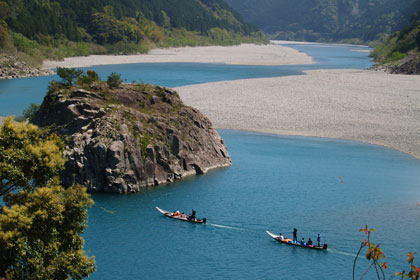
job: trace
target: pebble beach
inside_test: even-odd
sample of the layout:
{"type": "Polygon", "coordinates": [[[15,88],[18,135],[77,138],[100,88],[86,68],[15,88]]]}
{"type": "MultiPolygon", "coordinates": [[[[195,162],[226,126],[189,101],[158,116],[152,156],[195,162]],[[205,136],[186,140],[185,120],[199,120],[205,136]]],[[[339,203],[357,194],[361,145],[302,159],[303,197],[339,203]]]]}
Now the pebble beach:
{"type": "MultiPolygon", "coordinates": [[[[360,141],[383,146],[398,150],[420,159],[420,76],[395,75],[369,70],[309,70],[303,75],[272,78],[251,79],[219,82],[180,87],[177,90],[186,104],[197,108],[209,117],[216,128],[242,130],[287,135],[325,137],[360,141]]],[[[45,61],[43,68],[64,67],[85,67],[93,65],[150,62],[173,62],[220,63],[250,65],[275,65],[310,64],[314,62],[311,57],[294,49],[277,44],[257,45],[247,44],[238,46],[222,47],[215,46],[190,48],[156,49],[145,55],[123,56],[95,56],[68,58],[60,62],[45,61]]]]}

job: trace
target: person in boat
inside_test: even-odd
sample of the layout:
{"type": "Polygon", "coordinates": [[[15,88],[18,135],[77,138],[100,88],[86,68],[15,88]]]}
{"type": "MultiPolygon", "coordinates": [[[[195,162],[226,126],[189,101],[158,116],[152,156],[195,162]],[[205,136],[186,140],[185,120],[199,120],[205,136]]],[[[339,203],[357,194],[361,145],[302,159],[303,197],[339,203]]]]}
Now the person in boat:
{"type": "Polygon", "coordinates": [[[301,240],[301,245],[304,246],[305,246],[305,242],[303,237],[301,240]]]}
{"type": "Polygon", "coordinates": [[[318,233],[317,241],[318,245],[319,248],[321,246],[320,243],[321,238],[320,240],[320,234],[318,233]]]}
{"type": "Polygon", "coordinates": [[[297,243],[297,230],[298,229],[294,228],[293,233],[293,242],[297,243]]]}
{"type": "Polygon", "coordinates": [[[192,208],[192,213],[190,214],[188,219],[191,221],[191,220],[195,220],[196,218],[196,211],[193,209],[192,208]]]}
{"type": "Polygon", "coordinates": [[[186,216],[184,212],[181,214],[181,218],[186,218],[186,216]]]}
{"type": "Polygon", "coordinates": [[[309,238],[307,244],[308,246],[312,246],[313,244],[313,242],[311,238],[309,238]]]}
{"type": "Polygon", "coordinates": [[[280,233],[279,237],[278,237],[280,241],[284,241],[284,235],[283,237],[282,233],[280,233]]]}

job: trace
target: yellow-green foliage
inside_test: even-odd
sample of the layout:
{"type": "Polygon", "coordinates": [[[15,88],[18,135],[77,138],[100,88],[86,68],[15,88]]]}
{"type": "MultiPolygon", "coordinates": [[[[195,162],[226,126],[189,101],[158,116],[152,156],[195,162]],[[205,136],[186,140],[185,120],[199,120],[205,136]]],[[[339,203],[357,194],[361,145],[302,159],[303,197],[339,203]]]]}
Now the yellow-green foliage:
{"type": "Polygon", "coordinates": [[[59,175],[58,172],[64,168],[65,159],[61,156],[64,150],[64,144],[56,134],[48,135],[46,131],[38,129],[36,125],[21,123],[14,123],[13,118],[9,117],[4,120],[4,124],[0,128],[0,197],[5,194],[15,189],[21,188],[26,189],[43,186],[59,175]]]}
{"type": "Polygon", "coordinates": [[[88,257],[83,250],[84,239],[79,235],[86,229],[87,207],[91,206],[93,202],[83,187],[77,186],[66,189],[56,185],[52,185],[36,189],[32,192],[27,190],[22,190],[16,193],[10,193],[4,199],[6,206],[0,208],[0,276],[9,279],[82,279],[95,271],[94,257],[88,257]]]}
{"type": "Polygon", "coordinates": [[[96,270],[93,257],[88,257],[83,250],[84,241],[81,235],[86,227],[87,208],[93,204],[84,187],[76,186],[66,189],[58,185],[58,173],[64,166],[65,161],[63,157],[64,146],[57,134],[49,135],[45,130],[41,130],[34,125],[14,122],[12,117],[7,117],[0,129],[0,197],[3,201],[3,206],[0,206],[0,278],[13,279],[83,279],[96,270]]]}

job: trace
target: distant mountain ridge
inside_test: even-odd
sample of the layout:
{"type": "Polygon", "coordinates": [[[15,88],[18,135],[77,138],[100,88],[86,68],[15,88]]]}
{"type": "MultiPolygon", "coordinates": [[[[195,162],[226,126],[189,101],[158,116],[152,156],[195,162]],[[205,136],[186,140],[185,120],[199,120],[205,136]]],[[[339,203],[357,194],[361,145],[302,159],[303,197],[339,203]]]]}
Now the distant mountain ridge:
{"type": "Polygon", "coordinates": [[[266,32],[274,35],[273,37],[277,39],[303,40],[310,41],[333,41],[350,40],[364,42],[376,40],[399,29],[408,24],[411,14],[420,9],[420,1],[416,0],[298,0],[291,1],[282,0],[225,0],[242,14],[245,19],[255,24],[266,32]]]}

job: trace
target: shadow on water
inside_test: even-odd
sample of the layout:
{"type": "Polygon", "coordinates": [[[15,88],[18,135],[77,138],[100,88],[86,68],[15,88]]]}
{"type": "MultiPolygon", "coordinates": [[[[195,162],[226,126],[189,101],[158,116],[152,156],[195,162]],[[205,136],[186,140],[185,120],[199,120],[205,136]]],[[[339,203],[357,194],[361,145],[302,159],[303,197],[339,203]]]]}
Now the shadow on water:
{"type": "MultiPolygon", "coordinates": [[[[353,261],[363,237],[357,230],[366,224],[376,229],[373,240],[381,244],[393,272],[405,269],[405,252],[418,249],[420,225],[412,222],[420,219],[420,207],[416,206],[420,192],[420,162],[410,156],[381,147],[356,142],[327,139],[279,136],[235,131],[221,130],[220,133],[228,147],[233,163],[231,167],[212,171],[208,174],[189,178],[170,185],[149,189],[139,194],[122,196],[93,194],[96,205],[89,211],[89,225],[85,234],[87,250],[97,257],[98,271],[92,275],[92,279],[211,279],[307,279],[308,275],[313,279],[336,279],[340,276],[351,277],[353,261]],[[282,232],[286,237],[291,235],[294,227],[298,228],[298,238],[313,239],[320,233],[322,242],[330,244],[327,252],[296,248],[275,242],[265,231],[282,232]],[[169,219],[155,210],[156,206],[172,211],[179,210],[188,213],[193,207],[197,212],[197,216],[207,218],[207,224],[192,224],[169,219]]],[[[366,261],[362,258],[358,264],[359,271],[365,269],[366,261]]]]}

